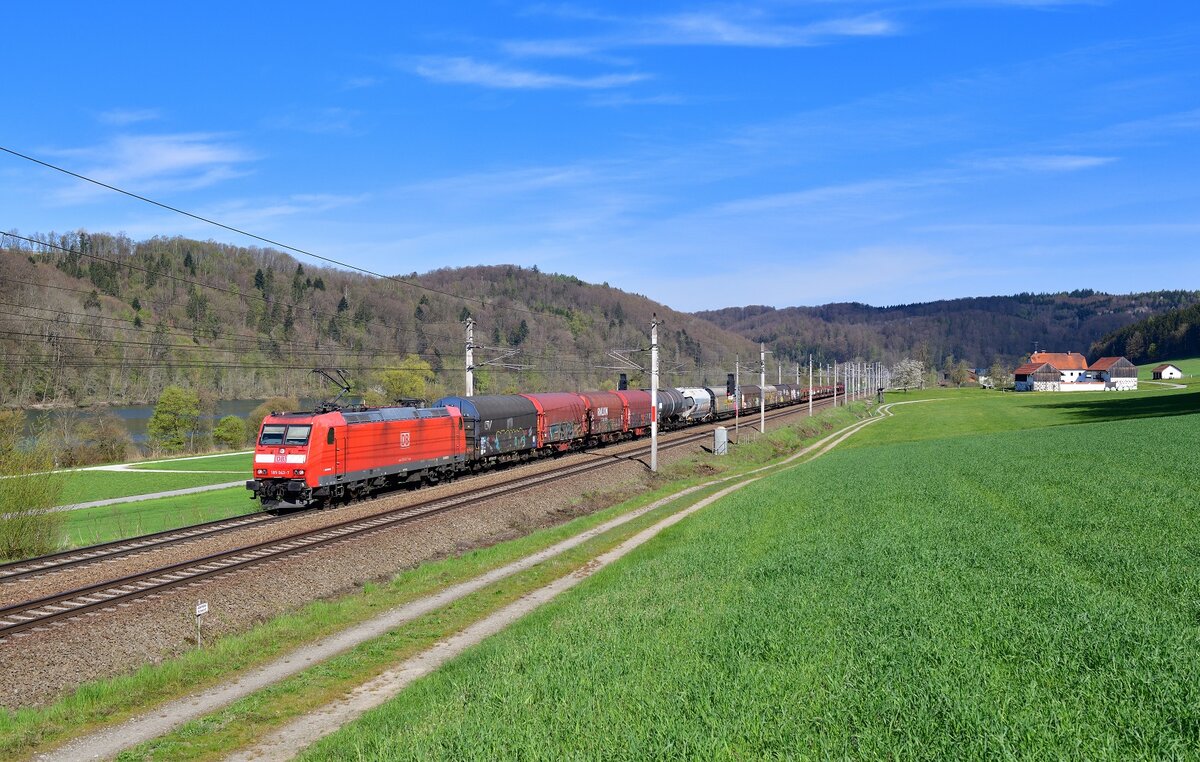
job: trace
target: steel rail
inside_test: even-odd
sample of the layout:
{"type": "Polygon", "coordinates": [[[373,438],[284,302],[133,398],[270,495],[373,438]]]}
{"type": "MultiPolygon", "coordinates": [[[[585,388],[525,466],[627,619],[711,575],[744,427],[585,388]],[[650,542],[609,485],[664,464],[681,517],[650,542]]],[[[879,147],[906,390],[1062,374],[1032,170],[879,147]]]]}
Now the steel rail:
{"type": "MultiPolygon", "coordinates": [[[[520,477],[459,495],[430,499],[415,505],[400,507],[367,517],[352,519],[235,549],[162,567],[0,608],[0,642],[19,633],[100,609],[104,609],[211,577],[271,562],[388,529],[468,505],[480,500],[502,496],[609,467],[614,459],[634,462],[650,453],[650,447],[643,446],[622,455],[570,465],[560,469],[520,477]]],[[[712,430],[688,434],[663,445],[662,449],[674,449],[707,439],[712,430]]],[[[773,412],[772,419],[801,413],[799,408],[789,406],[773,412]]]]}

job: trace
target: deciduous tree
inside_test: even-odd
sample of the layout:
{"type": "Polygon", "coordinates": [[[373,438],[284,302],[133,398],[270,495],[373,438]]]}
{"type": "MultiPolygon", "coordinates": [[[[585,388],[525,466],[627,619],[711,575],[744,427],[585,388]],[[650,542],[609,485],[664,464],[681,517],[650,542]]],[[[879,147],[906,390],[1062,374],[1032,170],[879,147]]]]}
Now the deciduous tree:
{"type": "Polygon", "coordinates": [[[165,388],[160,396],[148,425],[148,432],[151,444],[156,450],[164,452],[179,452],[187,448],[194,448],[196,438],[200,431],[200,401],[196,393],[173,385],[165,388]]]}

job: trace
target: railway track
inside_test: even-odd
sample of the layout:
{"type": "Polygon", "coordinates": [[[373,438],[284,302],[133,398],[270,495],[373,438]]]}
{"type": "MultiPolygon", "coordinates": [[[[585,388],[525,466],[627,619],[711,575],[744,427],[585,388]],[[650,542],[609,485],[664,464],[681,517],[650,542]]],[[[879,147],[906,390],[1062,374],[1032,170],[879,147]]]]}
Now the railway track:
{"type": "Polygon", "coordinates": [[[0,583],[8,583],[31,577],[84,565],[106,561],[167,546],[217,535],[251,526],[287,518],[286,516],[274,516],[263,510],[250,514],[212,521],[105,543],[98,544],[24,560],[0,564],[0,583]]]}
{"type": "Polygon", "coordinates": [[[276,515],[266,511],[218,520],[64,551],[28,559],[0,564],[0,585],[29,578],[117,559],[129,555],[167,548],[175,545],[216,536],[252,526],[283,521],[305,514],[307,510],[299,510],[283,515],[276,515]]]}
{"type": "MultiPolygon", "coordinates": [[[[372,516],[346,520],[315,529],[82,587],[0,608],[0,641],[70,619],[125,605],[135,600],[207,579],[302,554],[440,514],[485,499],[502,496],[609,467],[615,461],[636,461],[649,455],[650,446],[644,445],[622,454],[607,454],[602,451],[587,451],[596,458],[538,474],[524,475],[490,486],[457,495],[431,499],[415,504],[383,511],[372,516]]],[[[54,568],[62,569],[68,564],[89,563],[145,550],[152,545],[143,544],[139,547],[117,548],[122,543],[112,543],[114,554],[106,555],[95,546],[77,552],[97,550],[91,557],[69,562],[64,559],[54,568]]],[[[673,449],[709,439],[713,430],[706,428],[660,444],[660,449],[673,449]]],[[[204,535],[232,530],[198,525],[192,528],[203,532],[170,540],[159,539],[158,545],[190,541],[204,535]]],[[[802,410],[792,407],[773,411],[769,419],[798,414],[802,410]]],[[[31,566],[50,557],[22,562],[31,566]]],[[[24,575],[42,573],[35,569],[19,572],[24,575]]],[[[125,542],[129,546],[145,537],[125,542]]],[[[241,519],[250,519],[261,514],[254,514],[241,519]]]]}

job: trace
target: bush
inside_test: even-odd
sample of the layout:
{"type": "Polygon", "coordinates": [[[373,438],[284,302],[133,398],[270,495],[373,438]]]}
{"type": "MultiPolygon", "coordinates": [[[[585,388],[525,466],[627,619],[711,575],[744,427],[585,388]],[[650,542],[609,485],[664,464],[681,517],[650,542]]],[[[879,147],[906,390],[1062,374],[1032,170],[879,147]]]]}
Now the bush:
{"type": "Polygon", "coordinates": [[[247,429],[246,422],[234,415],[229,415],[222,418],[214,429],[212,435],[213,439],[217,445],[229,449],[234,449],[244,446],[247,438],[247,429]]]}
{"type": "Polygon", "coordinates": [[[83,418],[78,415],[64,415],[59,417],[56,425],[43,433],[44,442],[53,453],[55,462],[59,467],[69,468],[104,463],[123,462],[132,443],[129,433],[121,419],[112,413],[105,412],[94,417],[83,418]]]}
{"type": "Polygon", "coordinates": [[[20,411],[0,411],[0,472],[8,477],[0,479],[0,535],[0,559],[18,559],[52,552],[60,546],[62,535],[63,514],[47,510],[56,505],[61,494],[62,477],[49,471],[53,464],[52,450],[43,441],[31,447],[21,445],[26,416],[20,411]]]}
{"type": "Polygon", "coordinates": [[[272,412],[296,411],[301,407],[298,399],[285,397],[271,397],[254,409],[246,419],[246,440],[252,444],[256,441],[263,419],[272,412]]]}

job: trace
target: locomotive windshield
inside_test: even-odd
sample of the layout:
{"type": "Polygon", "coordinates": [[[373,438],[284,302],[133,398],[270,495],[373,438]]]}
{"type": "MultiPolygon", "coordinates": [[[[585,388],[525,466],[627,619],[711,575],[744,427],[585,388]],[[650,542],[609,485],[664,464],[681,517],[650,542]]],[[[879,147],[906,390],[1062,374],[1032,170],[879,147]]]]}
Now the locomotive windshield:
{"type": "Polygon", "coordinates": [[[303,446],[308,444],[311,429],[311,425],[293,425],[269,424],[264,426],[258,444],[266,446],[277,446],[281,445],[292,446],[303,446]]]}
{"type": "Polygon", "coordinates": [[[302,446],[308,444],[311,429],[311,425],[289,425],[285,439],[285,445],[292,446],[302,446]]]}

